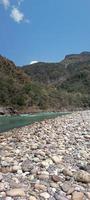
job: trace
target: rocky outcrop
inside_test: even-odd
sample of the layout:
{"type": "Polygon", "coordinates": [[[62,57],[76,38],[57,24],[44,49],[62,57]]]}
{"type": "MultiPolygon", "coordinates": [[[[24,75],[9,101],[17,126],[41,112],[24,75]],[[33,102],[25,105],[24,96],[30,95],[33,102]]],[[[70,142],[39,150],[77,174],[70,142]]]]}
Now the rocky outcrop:
{"type": "Polygon", "coordinates": [[[77,63],[90,62],[90,52],[83,52],[79,54],[74,54],[66,55],[64,60],[61,62],[64,64],[68,64],[69,65],[70,64],[77,63]]]}
{"type": "Polygon", "coordinates": [[[19,114],[18,111],[11,107],[0,107],[0,115],[14,115],[19,114]]]}

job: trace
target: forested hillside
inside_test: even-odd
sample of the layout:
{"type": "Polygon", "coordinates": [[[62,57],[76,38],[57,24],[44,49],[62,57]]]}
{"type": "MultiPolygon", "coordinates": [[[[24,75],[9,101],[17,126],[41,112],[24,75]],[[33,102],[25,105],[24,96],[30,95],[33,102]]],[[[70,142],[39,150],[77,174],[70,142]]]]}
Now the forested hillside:
{"type": "Polygon", "coordinates": [[[52,111],[59,110],[57,111],[64,110],[71,110],[82,109],[90,107],[90,52],[82,52],[84,53],[71,55],[66,56],[64,60],[60,62],[56,63],[45,63],[41,62],[31,65],[20,67],[16,67],[14,63],[5,58],[0,55],[0,106],[11,106],[22,111],[29,112],[33,107],[37,110],[48,110],[52,111]]]}

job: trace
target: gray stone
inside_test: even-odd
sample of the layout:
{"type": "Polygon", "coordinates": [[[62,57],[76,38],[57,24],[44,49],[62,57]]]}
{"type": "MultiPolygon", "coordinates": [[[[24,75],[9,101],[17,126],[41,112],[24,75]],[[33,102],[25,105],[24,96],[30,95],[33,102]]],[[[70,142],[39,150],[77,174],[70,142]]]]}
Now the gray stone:
{"type": "Polygon", "coordinates": [[[56,193],[55,194],[54,196],[56,200],[68,200],[67,197],[59,195],[60,194],[56,193]]]}
{"type": "Polygon", "coordinates": [[[48,199],[50,200],[54,200],[56,199],[52,196],[48,199]]]}
{"type": "Polygon", "coordinates": [[[23,160],[22,167],[22,171],[25,172],[30,172],[33,168],[33,166],[30,160],[28,159],[24,161],[23,160]]]}
{"type": "Polygon", "coordinates": [[[66,182],[62,185],[61,186],[62,190],[65,192],[67,192],[71,187],[70,183],[66,182]]]}

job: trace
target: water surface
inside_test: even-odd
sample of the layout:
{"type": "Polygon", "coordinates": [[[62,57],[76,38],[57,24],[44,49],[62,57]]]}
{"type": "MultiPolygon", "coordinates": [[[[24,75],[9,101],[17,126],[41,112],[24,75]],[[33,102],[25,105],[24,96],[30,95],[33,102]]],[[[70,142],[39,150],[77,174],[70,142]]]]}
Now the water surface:
{"type": "Polygon", "coordinates": [[[67,114],[68,113],[56,112],[43,112],[41,113],[34,114],[32,115],[28,114],[13,116],[0,116],[0,133],[2,132],[9,131],[11,129],[25,126],[26,125],[32,124],[32,123],[44,120],[45,119],[55,118],[55,117],[67,114]]]}

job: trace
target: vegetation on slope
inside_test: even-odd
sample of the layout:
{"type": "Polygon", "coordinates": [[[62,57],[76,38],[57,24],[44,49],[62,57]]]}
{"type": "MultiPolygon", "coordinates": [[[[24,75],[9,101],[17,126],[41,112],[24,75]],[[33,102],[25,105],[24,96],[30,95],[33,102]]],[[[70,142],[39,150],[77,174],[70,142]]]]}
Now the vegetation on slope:
{"type": "Polygon", "coordinates": [[[13,62],[7,59],[0,56],[0,105],[7,106],[12,106],[15,108],[23,110],[28,110],[28,111],[33,107],[35,107],[35,109],[48,110],[65,110],[63,109],[74,110],[80,108],[85,108],[90,107],[90,53],[85,52],[78,55],[72,55],[66,56],[64,60],[62,62],[56,63],[38,63],[31,65],[25,66],[22,68],[17,68],[13,62]]]}
{"type": "Polygon", "coordinates": [[[39,107],[44,109],[46,101],[46,94],[43,87],[39,84],[38,85],[32,82],[30,77],[21,70],[21,68],[17,68],[13,62],[1,56],[0,57],[0,106],[9,106],[13,107],[17,109],[24,109],[30,107],[30,108],[34,106],[39,107]]]}
{"type": "Polygon", "coordinates": [[[82,52],[84,53],[74,55],[70,55],[66,56],[64,60],[62,62],[56,63],[37,63],[32,65],[24,66],[23,68],[24,72],[31,76],[34,81],[40,84],[43,84],[43,87],[45,87],[47,92],[47,103],[48,107],[58,109],[62,109],[66,108],[68,109],[85,108],[90,107],[90,53],[88,52],[82,52]]]}

